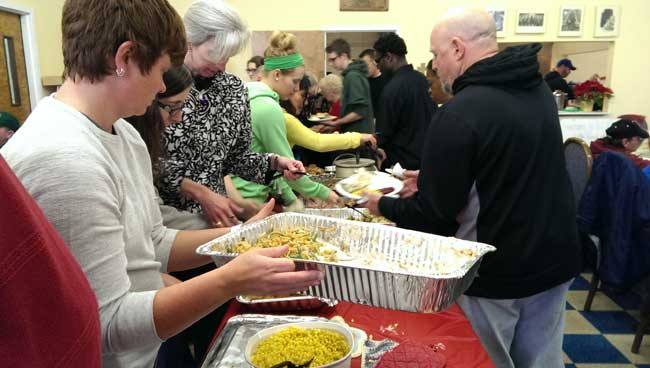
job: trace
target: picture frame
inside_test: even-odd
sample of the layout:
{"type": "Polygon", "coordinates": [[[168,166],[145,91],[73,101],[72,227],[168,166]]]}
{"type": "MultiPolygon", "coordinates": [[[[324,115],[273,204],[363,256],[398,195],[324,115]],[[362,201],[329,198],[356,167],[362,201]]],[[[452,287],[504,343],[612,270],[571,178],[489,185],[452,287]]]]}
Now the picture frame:
{"type": "Polygon", "coordinates": [[[594,37],[614,37],[618,36],[620,24],[620,18],[621,14],[619,6],[612,6],[602,5],[596,7],[596,13],[594,37]]]}
{"type": "Polygon", "coordinates": [[[545,11],[533,9],[534,10],[518,10],[517,14],[516,23],[516,33],[531,34],[541,34],[545,33],[546,25],[546,15],[545,11]]]}
{"type": "Polygon", "coordinates": [[[488,8],[487,11],[493,18],[495,22],[496,28],[496,37],[500,38],[505,36],[506,26],[507,12],[505,8],[488,8]]]}
{"type": "Polygon", "coordinates": [[[340,11],[388,11],[388,0],[340,0],[340,11]]]}
{"type": "Polygon", "coordinates": [[[560,9],[560,16],[559,25],[558,36],[563,37],[576,37],[581,36],[583,32],[584,14],[584,7],[580,6],[562,6],[560,9]]]}

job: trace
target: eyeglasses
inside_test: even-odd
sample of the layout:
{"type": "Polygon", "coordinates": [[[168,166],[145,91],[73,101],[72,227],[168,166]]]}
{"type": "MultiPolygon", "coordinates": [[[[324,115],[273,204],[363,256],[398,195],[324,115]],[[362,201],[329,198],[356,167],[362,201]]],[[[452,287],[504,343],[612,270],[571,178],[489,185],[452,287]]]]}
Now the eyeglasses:
{"type": "Polygon", "coordinates": [[[170,115],[174,115],[177,112],[181,111],[183,107],[183,104],[177,105],[178,106],[173,106],[165,104],[158,100],[156,100],[156,103],[158,107],[165,111],[170,115]]]}
{"type": "Polygon", "coordinates": [[[378,58],[374,58],[376,59],[374,60],[376,64],[379,64],[383,58],[384,59],[387,55],[388,54],[381,54],[378,58]]]}

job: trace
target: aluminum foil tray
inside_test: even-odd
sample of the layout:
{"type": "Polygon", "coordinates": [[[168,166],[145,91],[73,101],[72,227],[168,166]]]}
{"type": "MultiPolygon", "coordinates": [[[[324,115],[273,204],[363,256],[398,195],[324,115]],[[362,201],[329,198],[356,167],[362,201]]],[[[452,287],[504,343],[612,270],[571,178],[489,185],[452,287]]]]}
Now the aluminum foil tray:
{"type": "MultiPolygon", "coordinates": [[[[365,208],[358,208],[358,212],[350,208],[329,208],[321,209],[309,208],[305,208],[302,213],[311,215],[322,216],[345,220],[353,220],[365,222],[362,213],[368,215],[371,213],[365,208]]],[[[376,223],[374,224],[392,225],[396,225],[390,221],[386,223],[376,223]]]]}
{"type": "Polygon", "coordinates": [[[226,248],[242,239],[254,242],[262,235],[272,230],[287,230],[298,226],[312,229],[319,239],[347,250],[352,259],[335,263],[309,260],[294,260],[298,269],[320,269],[326,274],[322,283],[305,291],[309,295],[398,310],[427,313],[438,312],[448,308],[470,285],[476,273],[483,255],[496,249],[490,245],[386,226],[369,223],[296,213],[281,213],[251,224],[242,226],[239,231],[220,237],[197,248],[197,253],[211,256],[219,267],[238,255],[225,252],[226,248]],[[459,257],[459,251],[470,255],[459,257]]]}
{"type": "Polygon", "coordinates": [[[245,314],[230,318],[219,335],[210,348],[202,365],[202,368],[246,368],[251,367],[245,362],[244,350],[249,339],[255,334],[265,328],[281,324],[289,323],[323,321],[329,321],[325,318],[310,316],[297,316],[285,315],[279,316],[259,314],[245,314]]]}
{"type": "Polygon", "coordinates": [[[277,312],[305,310],[317,309],[325,306],[334,307],[339,301],[306,295],[294,295],[296,296],[278,297],[276,298],[272,297],[261,299],[252,299],[246,296],[237,296],[236,300],[242,304],[246,305],[251,310],[257,312],[277,312]]]}

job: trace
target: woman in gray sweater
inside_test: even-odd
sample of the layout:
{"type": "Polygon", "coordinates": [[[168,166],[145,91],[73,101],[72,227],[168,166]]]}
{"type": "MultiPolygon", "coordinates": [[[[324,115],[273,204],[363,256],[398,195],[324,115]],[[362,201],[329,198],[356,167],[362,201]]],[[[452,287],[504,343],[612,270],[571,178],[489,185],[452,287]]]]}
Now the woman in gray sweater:
{"type": "MultiPolygon", "coordinates": [[[[102,333],[103,367],[153,366],[159,344],[236,295],[286,293],[305,289],[320,282],[322,274],[316,271],[295,271],[293,261],[280,257],[288,250],[284,247],[248,252],[223,267],[184,282],[165,287],[160,273],[196,267],[210,261],[194,253],[196,246],[215,237],[215,230],[179,231],[164,228],[152,182],[151,165],[146,146],[136,130],[121,117],[143,114],[158,93],[165,91],[162,76],[166,70],[181,63],[185,55],[186,42],[180,17],[166,0],[135,2],[123,0],[67,0],[63,9],[62,26],[65,80],[59,92],[42,100],[15,136],[0,151],[21,181],[65,241],[84,271],[98,300],[102,333]]],[[[272,169],[284,170],[286,177],[295,178],[293,172],[304,169],[293,161],[273,158],[270,162],[272,169]]]]}

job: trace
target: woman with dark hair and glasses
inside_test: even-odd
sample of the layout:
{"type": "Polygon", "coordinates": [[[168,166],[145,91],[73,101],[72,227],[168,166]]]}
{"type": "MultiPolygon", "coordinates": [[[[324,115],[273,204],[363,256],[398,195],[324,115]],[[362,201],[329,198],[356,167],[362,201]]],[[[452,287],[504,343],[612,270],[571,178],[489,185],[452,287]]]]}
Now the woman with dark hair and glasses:
{"type": "Polygon", "coordinates": [[[246,71],[251,81],[260,81],[262,76],[261,74],[264,61],[264,57],[257,55],[250,58],[247,62],[247,66],[246,71]]]}
{"type": "MultiPolygon", "coordinates": [[[[128,117],[126,120],[133,125],[145,142],[150,154],[154,183],[164,174],[166,152],[163,148],[163,135],[166,128],[181,121],[183,104],[188,95],[193,82],[191,71],[184,65],[169,69],[163,76],[163,80],[166,86],[165,92],[157,94],[155,101],[148,108],[144,115],[128,117]]],[[[204,355],[211,339],[211,333],[222,317],[228,304],[224,304],[179,334],[169,339],[162,345],[158,358],[159,366],[164,363],[169,366],[181,366],[200,362],[204,355]],[[189,348],[190,343],[194,348],[195,358],[192,358],[189,348]]],[[[214,226],[203,214],[180,210],[166,205],[157,197],[164,225],[173,229],[188,230],[208,229],[214,226]]],[[[198,268],[172,273],[173,277],[184,281],[215,269],[214,264],[207,264],[198,268]]],[[[271,213],[275,201],[271,201],[261,208],[259,212],[247,221],[252,222],[265,217],[271,213]]],[[[217,224],[222,229],[214,230],[214,236],[218,236],[228,233],[231,229],[217,224]]],[[[164,275],[167,284],[172,284],[178,281],[164,275]]]]}

